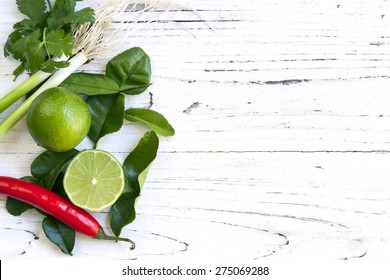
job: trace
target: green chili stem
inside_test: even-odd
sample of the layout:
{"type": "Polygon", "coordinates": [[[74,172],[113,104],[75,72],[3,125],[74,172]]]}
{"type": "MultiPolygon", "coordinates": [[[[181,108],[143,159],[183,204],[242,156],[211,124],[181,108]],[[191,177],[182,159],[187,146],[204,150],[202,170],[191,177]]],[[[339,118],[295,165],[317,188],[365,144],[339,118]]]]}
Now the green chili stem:
{"type": "Polygon", "coordinates": [[[122,241],[130,243],[131,245],[130,249],[132,250],[135,249],[135,243],[131,240],[127,238],[120,237],[107,235],[102,228],[98,231],[98,232],[93,238],[100,240],[112,240],[118,242],[118,241],[122,241]]]}

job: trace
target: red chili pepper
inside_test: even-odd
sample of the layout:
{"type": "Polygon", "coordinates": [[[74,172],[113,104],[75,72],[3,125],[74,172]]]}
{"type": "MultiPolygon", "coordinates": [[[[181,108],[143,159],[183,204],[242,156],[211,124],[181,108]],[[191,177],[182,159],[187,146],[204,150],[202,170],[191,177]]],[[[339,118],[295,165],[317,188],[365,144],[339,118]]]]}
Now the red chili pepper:
{"type": "Polygon", "coordinates": [[[125,238],[110,236],[105,233],[102,227],[94,217],[86,211],[76,206],[61,196],[47,189],[36,184],[19,179],[4,176],[0,176],[0,193],[4,194],[29,204],[51,215],[76,231],[97,239],[113,240],[118,241],[125,241],[131,243],[131,249],[135,248],[134,242],[125,238]]]}

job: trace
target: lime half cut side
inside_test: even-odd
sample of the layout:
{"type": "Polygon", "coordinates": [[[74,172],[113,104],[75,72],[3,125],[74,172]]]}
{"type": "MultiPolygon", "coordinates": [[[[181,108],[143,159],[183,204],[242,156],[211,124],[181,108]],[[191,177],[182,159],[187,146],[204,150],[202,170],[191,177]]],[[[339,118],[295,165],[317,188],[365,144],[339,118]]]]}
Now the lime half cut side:
{"type": "Polygon", "coordinates": [[[124,171],[118,160],[112,155],[107,152],[99,150],[86,150],[79,153],[70,163],[65,173],[63,184],[65,191],[72,203],[84,209],[91,211],[100,211],[113,205],[122,193],[125,185],[124,171]]]}

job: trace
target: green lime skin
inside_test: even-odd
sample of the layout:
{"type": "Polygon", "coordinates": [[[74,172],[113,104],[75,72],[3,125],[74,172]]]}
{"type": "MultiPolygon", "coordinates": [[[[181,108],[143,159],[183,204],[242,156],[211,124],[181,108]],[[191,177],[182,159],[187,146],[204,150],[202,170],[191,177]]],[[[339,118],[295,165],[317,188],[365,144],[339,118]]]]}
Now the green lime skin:
{"type": "Polygon", "coordinates": [[[64,88],[59,87],[55,87],[42,92],[32,103],[27,114],[27,126],[30,134],[37,144],[45,148],[50,151],[57,152],[64,152],[72,149],[78,145],[87,135],[91,125],[91,114],[85,102],[76,94],[64,88]]]}

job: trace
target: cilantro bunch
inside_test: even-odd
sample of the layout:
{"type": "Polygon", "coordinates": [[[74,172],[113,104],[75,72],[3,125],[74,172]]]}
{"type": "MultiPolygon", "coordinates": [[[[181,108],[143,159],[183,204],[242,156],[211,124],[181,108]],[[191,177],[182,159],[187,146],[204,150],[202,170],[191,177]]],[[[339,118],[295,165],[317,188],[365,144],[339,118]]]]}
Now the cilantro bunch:
{"type": "Polygon", "coordinates": [[[81,24],[89,22],[94,22],[95,18],[93,9],[88,7],[75,12],[76,2],[82,0],[56,0],[53,6],[50,0],[16,0],[17,7],[21,13],[28,17],[14,24],[12,33],[10,33],[4,47],[4,56],[11,56],[20,62],[20,65],[14,70],[13,74],[15,78],[26,71],[31,74],[41,70],[45,72],[52,73],[61,68],[66,68],[69,64],[62,56],[70,57],[75,46],[74,39],[74,30],[81,24]]]}

